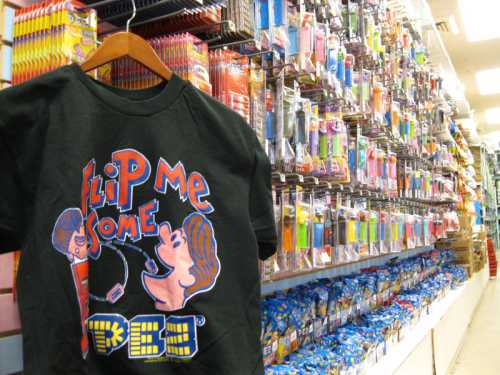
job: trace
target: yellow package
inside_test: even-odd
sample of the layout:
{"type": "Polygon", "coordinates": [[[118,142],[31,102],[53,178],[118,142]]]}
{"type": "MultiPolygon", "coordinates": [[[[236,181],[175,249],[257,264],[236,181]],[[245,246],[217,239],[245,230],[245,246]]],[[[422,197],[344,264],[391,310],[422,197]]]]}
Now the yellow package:
{"type": "Polygon", "coordinates": [[[62,44],[63,53],[66,64],[74,62],[78,63],[82,63],[92,50],[96,49],[97,31],[97,18],[95,10],[91,9],[83,11],[76,9],[71,1],[67,1],[69,6],[65,6],[62,15],[62,23],[64,30],[62,44]]]}
{"type": "Polygon", "coordinates": [[[352,218],[348,220],[347,233],[347,242],[349,245],[352,244],[356,243],[356,220],[353,218],[352,218]]]}

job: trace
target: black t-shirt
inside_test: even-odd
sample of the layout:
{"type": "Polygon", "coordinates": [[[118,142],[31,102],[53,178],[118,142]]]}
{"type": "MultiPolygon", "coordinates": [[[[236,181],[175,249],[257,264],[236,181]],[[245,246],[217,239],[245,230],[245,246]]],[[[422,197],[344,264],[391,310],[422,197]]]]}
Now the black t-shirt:
{"type": "Polygon", "coordinates": [[[19,301],[23,329],[25,374],[149,374],[230,375],[263,373],[259,339],[260,327],[258,254],[263,260],[275,251],[276,235],[272,205],[269,162],[251,129],[237,114],[174,75],[170,81],[149,89],[136,91],[121,90],[104,85],[83,73],[77,65],[71,65],[0,93],[0,251],[23,249],[18,277],[19,301]]]}

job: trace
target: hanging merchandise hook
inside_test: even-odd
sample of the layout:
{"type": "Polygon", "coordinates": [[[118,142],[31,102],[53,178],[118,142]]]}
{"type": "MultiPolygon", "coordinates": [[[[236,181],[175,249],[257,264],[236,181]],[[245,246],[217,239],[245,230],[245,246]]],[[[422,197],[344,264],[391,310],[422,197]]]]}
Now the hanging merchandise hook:
{"type": "Polygon", "coordinates": [[[135,0],[131,0],[132,4],[133,11],[131,17],[127,20],[126,25],[126,32],[129,32],[130,26],[131,21],[136,17],[137,10],[135,2],[135,0]]]}

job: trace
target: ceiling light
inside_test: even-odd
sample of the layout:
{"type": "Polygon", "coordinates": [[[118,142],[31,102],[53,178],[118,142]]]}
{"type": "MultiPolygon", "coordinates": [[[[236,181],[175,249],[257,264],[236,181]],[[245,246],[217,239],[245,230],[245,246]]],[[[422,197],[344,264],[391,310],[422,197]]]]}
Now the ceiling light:
{"type": "Polygon", "coordinates": [[[458,35],[460,31],[455,17],[454,15],[451,15],[449,18],[450,31],[455,35],[458,35]]]}
{"type": "Polygon", "coordinates": [[[469,42],[474,42],[493,39],[500,38],[500,22],[498,22],[498,16],[500,13],[500,1],[492,0],[459,0],[459,3],[467,37],[469,42]]]}
{"type": "Polygon", "coordinates": [[[476,73],[476,79],[480,94],[483,95],[489,95],[496,94],[500,93],[500,68],[494,68],[496,69],[491,69],[480,71],[476,73]]]}
{"type": "Polygon", "coordinates": [[[500,107],[495,107],[497,108],[492,108],[485,111],[485,118],[487,123],[490,124],[499,124],[500,122],[500,107]]]}

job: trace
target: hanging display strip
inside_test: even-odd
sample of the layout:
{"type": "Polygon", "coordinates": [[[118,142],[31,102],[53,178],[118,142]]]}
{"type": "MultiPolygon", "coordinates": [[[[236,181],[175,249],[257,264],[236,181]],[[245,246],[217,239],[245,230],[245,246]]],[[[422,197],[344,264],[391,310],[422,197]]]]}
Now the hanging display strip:
{"type": "Polygon", "coordinates": [[[278,226],[278,252],[262,264],[262,281],[275,281],[291,277],[300,280],[297,276],[317,273],[337,272],[324,270],[380,256],[387,258],[416,249],[432,246],[436,242],[459,230],[460,226],[458,215],[449,205],[450,201],[446,199],[439,205],[440,194],[428,196],[426,200],[418,194],[407,194],[408,198],[398,198],[405,195],[402,187],[393,197],[385,193],[326,183],[317,178],[293,174],[279,174],[275,175],[274,204],[275,219],[278,226]]]}
{"type": "MultiPolygon", "coordinates": [[[[136,10],[134,20],[130,25],[134,32],[145,37],[150,37],[170,33],[189,32],[194,33],[214,42],[229,42],[247,40],[254,40],[255,28],[254,18],[252,17],[254,4],[251,0],[224,1],[220,0],[170,0],[150,1],[136,1],[136,10]]],[[[113,28],[107,32],[117,31],[124,27],[126,22],[133,14],[132,3],[125,1],[100,1],[87,5],[96,9],[101,21],[112,24],[119,28],[113,28]]]]}
{"type": "Polygon", "coordinates": [[[454,255],[451,251],[433,252],[410,258],[382,267],[368,269],[362,273],[331,279],[321,279],[265,298],[262,307],[262,341],[267,375],[308,373],[313,374],[339,374],[362,373],[381,360],[394,344],[402,340],[419,321],[423,317],[429,314],[429,308],[435,300],[442,298],[451,289],[455,289],[468,278],[462,267],[449,264],[454,255]]]}
{"type": "Polygon", "coordinates": [[[162,36],[166,33],[177,33],[181,30],[186,32],[195,33],[221,33],[223,24],[222,17],[224,8],[222,4],[215,4],[217,5],[204,6],[191,9],[184,9],[178,12],[175,12],[168,17],[159,19],[161,16],[157,17],[159,21],[146,23],[139,26],[134,26],[133,29],[134,32],[148,38],[156,36],[162,36]]]}
{"type": "MultiPolygon", "coordinates": [[[[166,15],[178,12],[184,9],[189,9],[205,5],[210,5],[220,3],[220,0],[135,0],[137,14],[134,22],[141,22],[162,15],[166,15]]],[[[95,1],[82,1],[97,11],[100,20],[111,23],[118,26],[124,26],[125,22],[131,17],[133,9],[131,1],[117,0],[99,0],[95,1]]]]}

